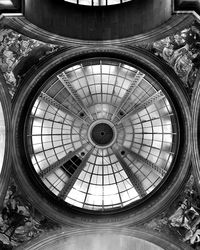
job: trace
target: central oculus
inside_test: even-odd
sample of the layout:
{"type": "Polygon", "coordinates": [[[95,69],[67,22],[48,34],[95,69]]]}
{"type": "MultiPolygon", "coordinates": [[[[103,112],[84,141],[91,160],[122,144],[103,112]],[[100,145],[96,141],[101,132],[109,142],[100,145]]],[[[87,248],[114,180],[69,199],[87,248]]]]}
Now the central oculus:
{"type": "Polygon", "coordinates": [[[96,125],[95,125],[92,130],[91,133],[91,137],[94,143],[100,146],[105,146],[111,143],[113,139],[114,135],[113,128],[112,130],[111,126],[106,123],[100,123],[96,125]]]}
{"type": "Polygon", "coordinates": [[[91,124],[88,130],[88,138],[91,143],[96,147],[101,148],[106,148],[112,146],[116,139],[117,133],[116,134],[116,129],[113,123],[105,119],[99,119],[101,120],[97,120],[91,124]]]}

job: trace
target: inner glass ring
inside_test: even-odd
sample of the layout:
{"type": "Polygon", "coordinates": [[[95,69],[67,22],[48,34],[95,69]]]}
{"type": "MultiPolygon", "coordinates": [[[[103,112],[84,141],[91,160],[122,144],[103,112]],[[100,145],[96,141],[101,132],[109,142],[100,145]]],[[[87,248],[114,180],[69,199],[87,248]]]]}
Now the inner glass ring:
{"type": "Polygon", "coordinates": [[[101,148],[106,148],[112,146],[115,141],[117,135],[116,133],[116,129],[113,124],[113,123],[107,120],[105,120],[101,119],[96,121],[91,124],[88,130],[88,138],[91,143],[96,147],[101,148]]]}

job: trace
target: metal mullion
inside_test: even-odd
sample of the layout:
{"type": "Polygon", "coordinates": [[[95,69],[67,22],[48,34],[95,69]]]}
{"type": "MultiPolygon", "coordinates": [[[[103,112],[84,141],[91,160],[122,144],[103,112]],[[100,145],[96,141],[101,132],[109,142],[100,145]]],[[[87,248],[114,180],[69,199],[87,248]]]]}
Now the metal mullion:
{"type": "MultiPolygon", "coordinates": [[[[38,98],[36,100],[38,100],[38,103],[37,106],[35,107],[35,110],[33,116],[35,116],[36,111],[39,109],[39,106],[41,104],[41,101],[40,100],[38,100],[38,98]]],[[[34,104],[33,106],[32,109],[34,108],[35,103],[34,104]]],[[[35,102],[37,102],[35,101],[35,102]]]]}
{"type": "MultiPolygon", "coordinates": [[[[62,117],[64,121],[66,117],[65,115],[65,118],[59,114],[55,109],[56,107],[56,109],[61,111],[71,116],[75,119],[78,119],[85,123],[87,123],[86,121],[69,109],[67,107],[63,106],[63,104],[58,102],[58,101],[53,98],[47,94],[42,92],[41,91],[40,98],[47,104],[56,112],[57,112],[59,117],[62,117]]],[[[50,114],[52,113],[50,112],[49,112],[50,114]]]]}
{"type": "MultiPolygon", "coordinates": [[[[50,136],[52,134],[42,134],[42,136],[50,136]]],[[[38,136],[39,134],[34,135],[30,134],[32,135],[26,135],[29,136],[38,136]]],[[[56,134],[58,133],[54,134],[52,135],[62,135],[60,134],[56,134]]]]}
{"type": "MultiPolygon", "coordinates": [[[[163,131],[162,136],[162,143],[161,150],[160,150],[158,158],[161,159],[162,159],[160,156],[160,155],[163,150],[164,134],[163,126],[163,122],[162,119],[160,119],[162,128],[162,133],[163,131]]],[[[162,118],[161,113],[160,115],[160,110],[158,110],[158,112],[161,118],[162,118]]],[[[167,162],[166,163],[163,169],[165,169],[167,162]]],[[[169,151],[168,153],[170,154],[169,151]]],[[[168,110],[168,109],[167,108],[167,110],[168,110]]],[[[169,112],[168,111],[168,113],[169,113],[169,112]]]]}
{"type": "MultiPolygon", "coordinates": [[[[86,203],[86,201],[89,189],[91,182],[92,177],[94,169],[94,167],[97,165],[95,165],[97,158],[96,154],[95,157],[96,155],[95,162],[94,161],[93,166],[89,181],[88,180],[88,184],[85,194],[86,194],[83,202],[83,207],[86,203]]],[[[90,205],[92,204],[87,203],[90,205]]],[[[89,163],[89,164],[93,165],[90,163],[89,163]]],[[[94,203],[93,206],[95,206],[94,203]]]]}
{"type": "MultiPolygon", "coordinates": [[[[66,90],[65,86],[61,83],[62,84],[62,88],[59,92],[58,91],[54,97],[50,97],[56,101],[55,99],[60,93],[61,92],[65,89],[66,90]]],[[[71,105],[73,105],[73,103],[69,102],[67,102],[71,105]]],[[[70,97],[70,94],[68,90],[67,91],[70,97]]],[[[63,105],[62,102],[61,105],[63,105]]],[[[78,109],[77,112],[79,112],[78,109]]],[[[59,81],[59,80],[58,79],[58,81],[59,81]]],[[[46,92],[45,93],[46,95],[46,92]]],[[[47,95],[48,95],[48,94],[47,93],[47,95]]],[[[57,102],[58,102],[58,101],[57,100],[57,102]]]]}
{"type": "MultiPolygon", "coordinates": [[[[34,154],[37,154],[48,151],[49,150],[54,149],[52,147],[48,149],[44,149],[44,148],[40,151],[34,154]]],[[[55,149],[59,147],[61,146],[56,146],[54,147],[55,149]]],[[[43,141],[42,145],[45,144],[43,141]]],[[[62,144],[63,147],[65,144],[62,144]]],[[[38,144],[33,144],[36,145],[38,144]]]]}
{"type": "MultiPolygon", "coordinates": [[[[113,92],[114,91],[117,83],[117,80],[120,72],[120,69],[121,69],[121,63],[119,63],[117,66],[118,66],[118,72],[117,72],[117,75],[115,75],[116,76],[115,83],[113,84],[114,87],[113,87],[113,92]]],[[[112,97],[111,97],[111,103],[113,103],[113,97],[114,95],[112,95],[112,97]]],[[[116,66],[116,65],[115,66],[116,66]]]]}
{"type": "MultiPolygon", "coordinates": [[[[97,92],[96,84],[98,84],[98,83],[96,83],[96,81],[95,81],[95,77],[94,77],[96,74],[94,73],[92,65],[91,65],[91,69],[92,69],[92,77],[93,77],[94,84],[93,84],[95,88],[95,94],[94,94],[94,97],[96,95],[96,100],[97,100],[97,103],[96,104],[98,104],[98,92],[97,92]]],[[[94,103],[95,103],[95,100],[94,100],[94,103]]],[[[99,83],[99,84],[101,84],[99,83]]]]}
{"type": "Polygon", "coordinates": [[[70,135],[69,133],[71,141],[74,149],[75,151],[75,146],[74,145],[75,141],[73,141],[72,136],[72,135],[76,135],[76,134],[79,135],[79,134],[75,129],[76,133],[74,134],[73,132],[74,126],[74,121],[73,121],[70,131],[70,135]]]}
{"type": "MultiPolygon", "coordinates": [[[[131,121],[133,125],[137,125],[143,123],[149,122],[152,121],[163,118],[164,117],[168,116],[172,116],[174,114],[169,114],[171,115],[167,115],[160,117],[161,116],[154,118],[152,118],[149,120],[142,121],[137,123],[133,123],[133,120],[131,120],[131,121]]],[[[148,114],[151,114],[153,112],[150,113],[148,114]]],[[[154,112],[156,111],[152,111],[154,112]]],[[[150,117],[151,117],[151,116],[150,115],[150,117]]],[[[171,124],[172,124],[172,123],[171,122],[171,124]]],[[[167,125],[168,125],[168,124],[167,123],[167,125]]],[[[170,125],[170,124],[169,123],[169,125],[170,125]]]]}
{"type": "MultiPolygon", "coordinates": [[[[134,79],[132,80],[128,89],[126,89],[126,93],[125,94],[121,99],[121,101],[119,105],[114,112],[114,113],[111,119],[114,120],[114,119],[117,115],[117,113],[118,113],[121,108],[122,110],[122,108],[127,101],[128,100],[135,89],[139,84],[143,78],[144,76],[144,74],[141,74],[141,78],[139,78],[135,84],[134,86],[133,84],[137,74],[139,74],[142,72],[138,71],[137,71],[136,75],[135,74],[134,79]]],[[[123,89],[123,85],[125,80],[129,80],[127,79],[128,69],[125,70],[127,70],[125,76],[122,78],[124,79],[120,90],[123,89]]]]}
{"type": "MultiPolygon", "coordinates": [[[[62,89],[66,89],[65,88],[63,85],[62,88],[57,92],[56,93],[53,97],[50,98],[54,99],[64,90],[62,89]]],[[[42,92],[48,95],[50,95],[46,92],[48,92],[48,90],[44,92],[42,90],[42,92]]]]}
{"type": "Polygon", "coordinates": [[[83,140],[82,136],[81,131],[83,131],[83,123],[80,127],[80,140],[81,144],[83,144],[83,140]]]}
{"type": "MultiPolygon", "coordinates": [[[[55,118],[57,113],[57,111],[54,116],[54,122],[52,124],[51,131],[51,135],[53,147],[52,150],[53,150],[55,155],[57,159],[58,160],[59,160],[57,155],[55,149],[53,138],[53,135],[56,135],[52,133],[53,131],[53,126],[55,122],[55,118]]],[[[59,135],[60,135],[60,134],[59,133],[59,135]]]]}
{"type": "Polygon", "coordinates": [[[58,196],[64,200],[65,200],[69,193],[73,187],[75,183],[78,178],[78,177],[83,170],[87,163],[89,158],[91,155],[94,149],[94,147],[90,149],[87,153],[83,159],[81,163],[72,175],[68,182],[67,182],[63,188],[60,192],[58,196]]]}
{"type": "Polygon", "coordinates": [[[138,154],[133,151],[132,151],[128,148],[123,146],[122,148],[124,148],[124,151],[131,155],[133,158],[138,160],[150,167],[160,178],[163,178],[167,171],[164,169],[157,166],[153,163],[149,161],[149,160],[138,154]]]}
{"type": "Polygon", "coordinates": [[[165,98],[165,96],[161,90],[158,91],[153,95],[148,98],[143,102],[141,102],[134,107],[132,107],[130,111],[117,122],[117,124],[121,122],[125,119],[135,114],[137,114],[141,111],[145,109],[151,105],[156,103],[156,102],[161,100],[161,99],[165,98]]]}
{"type": "MultiPolygon", "coordinates": [[[[59,81],[58,79],[51,79],[50,82],[50,87],[48,83],[47,87],[46,85],[43,90],[45,93],[52,89],[56,86],[59,81]]],[[[57,93],[56,94],[57,96],[57,93]]]]}
{"type": "Polygon", "coordinates": [[[50,185],[50,187],[48,187],[51,192],[53,187],[54,188],[53,184],[47,179],[46,180],[50,185]]]}
{"type": "MultiPolygon", "coordinates": [[[[85,78],[86,83],[89,90],[90,96],[92,100],[93,98],[90,87],[88,80],[83,67],[83,64],[79,65],[81,66],[81,69],[85,78]]],[[[80,85],[81,85],[81,84],[80,83],[80,85]]],[[[94,103],[94,100],[93,101],[94,103]]]]}
{"type": "MultiPolygon", "coordinates": [[[[58,112],[54,109],[56,108],[57,110],[58,108],[55,107],[51,104],[46,102],[47,105],[48,103],[48,107],[50,107],[56,112],[58,112]]],[[[64,119],[64,117],[59,114],[58,115],[58,116],[64,119]]],[[[52,112],[48,111],[48,113],[54,115],[52,112]]],[[[45,117],[45,119],[46,119],[46,118],[45,117]]],[[[53,121],[53,120],[52,119],[52,121],[53,121]]]]}
{"type": "MultiPolygon", "coordinates": [[[[178,137],[179,139],[178,131],[178,125],[176,124],[179,124],[175,115],[172,113],[174,115],[170,115],[170,120],[172,128],[172,137],[173,137],[172,141],[171,152],[174,153],[176,150],[176,146],[178,143],[178,137]],[[175,133],[173,133],[174,129],[175,131],[175,133]],[[172,152],[172,148],[173,150],[174,152],[172,152]],[[176,138],[175,136],[176,134],[176,138]]],[[[170,112],[169,114],[171,114],[170,112]]]]}
{"type": "MultiPolygon", "coordinates": [[[[45,158],[45,159],[48,163],[49,164],[50,164],[47,157],[46,158],[46,154],[44,152],[45,151],[43,145],[43,136],[42,131],[44,124],[43,126],[44,122],[45,119],[44,119],[47,112],[49,106],[47,106],[46,110],[45,110],[41,125],[41,135],[40,133],[41,139],[41,146],[43,150],[43,151],[45,158]]],[[[35,156],[35,158],[37,162],[38,163],[37,159],[36,158],[35,156]]],[[[39,163],[38,166],[40,166],[39,163]]]]}
{"type": "MultiPolygon", "coordinates": [[[[32,115],[29,117],[33,118],[34,117],[42,120],[44,118],[42,118],[38,116],[32,116],[32,115]]],[[[53,122],[53,120],[47,119],[46,118],[43,120],[53,122]]],[[[63,124],[63,122],[56,121],[56,123],[63,124]]],[[[67,125],[69,124],[65,124],[63,125],[67,125]]]]}
{"type": "Polygon", "coordinates": [[[95,113],[97,118],[98,118],[98,114],[96,108],[95,109],[95,113]]]}
{"type": "MultiPolygon", "coordinates": [[[[153,144],[153,135],[152,137],[151,144],[150,150],[149,150],[147,158],[149,157],[150,153],[152,148],[155,148],[152,146],[153,144]]],[[[150,120],[152,132],[153,134],[153,125],[152,120],[150,120]]],[[[146,111],[150,119],[150,114],[148,110],[146,108],[146,111]]],[[[145,127],[143,125],[145,124],[142,123],[143,128],[145,127]]],[[[144,136],[143,138],[143,143],[144,141],[144,136]]],[[[149,127],[148,126],[148,128],[149,128],[149,127]]],[[[143,144],[144,146],[144,143],[143,144]]]]}
{"type": "Polygon", "coordinates": [[[87,107],[86,107],[82,101],[80,96],[79,95],[76,91],[71,84],[71,83],[64,71],[58,75],[57,76],[60,81],[63,85],[68,91],[70,93],[74,100],[78,105],[81,109],[82,110],[86,113],[87,117],[90,121],[93,121],[93,118],[87,107]]]}
{"type": "MultiPolygon", "coordinates": [[[[62,145],[65,153],[67,153],[65,148],[64,146],[64,144],[65,146],[63,137],[64,131],[63,133],[64,128],[64,124],[65,125],[63,121],[61,128],[62,135],[61,133],[61,135],[62,145]]],[[[67,113],[66,115],[64,121],[66,119],[67,113]]]]}
{"type": "Polygon", "coordinates": [[[64,176],[64,174],[60,176],[60,177],[58,175],[58,179],[59,181],[55,187],[56,187],[58,191],[60,191],[57,187],[59,184],[64,182],[63,179],[61,179],[62,176],[64,177],[67,175],[64,176]]]}
{"type": "MultiPolygon", "coordinates": [[[[125,141],[125,138],[126,136],[124,132],[123,137],[122,139],[124,144],[125,141]]],[[[123,123],[122,126],[124,127],[123,123]]],[[[125,131],[125,128],[124,129],[125,131]]]]}
{"type": "Polygon", "coordinates": [[[56,183],[59,179],[60,182],[61,180],[54,171],[55,177],[56,175],[56,179],[52,184],[52,185],[55,189],[59,191],[57,188],[57,186],[59,183],[56,185],[56,183]]]}
{"type": "MultiPolygon", "coordinates": [[[[102,208],[104,209],[104,166],[103,168],[102,166],[102,208]]],[[[102,160],[102,164],[101,162],[102,165],[103,167],[103,160],[103,156],[101,158],[102,160]]]]}
{"type": "MultiPolygon", "coordinates": [[[[162,136],[162,149],[163,147],[164,140],[163,135],[164,137],[163,133],[164,134],[166,135],[167,134],[171,134],[172,136],[172,141],[170,146],[170,151],[167,153],[169,154],[168,159],[165,165],[165,168],[167,163],[168,163],[169,157],[171,154],[172,153],[173,153],[171,150],[172,149],[173,139],[174,136],[173,133],[164,133],[163,132],[162,136]]],[[[168,113],[169,115],[169,110],[165,102],[164,101],[165,105],[166,109],[167,107],[168,113]]],[[[160,119],[161,121],[162,127],[162,131],[163,129],[163,123],[162,119],[160,119]]],[[[170,120],[171,124],[170,124],[172,127],[171,117],[170,120]]],[[[158,111],[159,115],[160,113],[160,108],[158,111]]],[[[159,158],[165,160],[163,158],[159,157],[159,158]]],[[[160,116],[161,118],[163,117],[161,116],[160,116]]],[[[171,131],[173,132],[173,130],[171,131]]],[[[159,155],[160,157],[160,154],[159,155]]]]}
{"type": "MultiPolygon", "coordinates": [[[[153,146],[148,145],[144,143],[143,146],[149,147],[151,150],[151,148],[156,149],[160,149],[153,146]]],[[[140,145],[140,143],[136,142],[134,143],[140,145]]],[[[151,143],[151,145],[152,145],[152,144],[151,143]]]]}
{"type": "MultiPolygon", "coordinates": [[[[100,79],[101,93],[101,103],[103,103],[103,92],[102,79],[102,62],[100,59],[100,79]]],[[[98,0],[100,1],[102,0],[98,0]]]]}
{"type": "MultiPolygon", "coordinates": [[[[108,75],[109,75],[108,79],[107,90],[106,102],[108,103],[108,99],[109,93],[108,91],[109,87],[111,84],[108,83],[110,83],[110,79],[111,73],[110,74],[111,66],[109,63],[109,71],[108,75]]],[[[107,1],[108,0],[106,0],[106,1],[107,1]]]]}
{"type": "Polygon", "coordinates": [[[46,168],[42,170],[39,174],[40,177],[43,178],[47,176],[53,172],[58,169],[62,166],[63,166],[63,164],[69,161],[73,156],[77,155],[80,151],[84,149],[84,145],[83,145],[71,153],[69,153],[65,156],[63,157],[59,160],[46,168]]]}
{"type": "MultiPolygon", "coordinates": [[[[169,135],[167,134],[172,135],[176,135],[176,133],[165,133],[165,135],[169,135]]],[[[145,133],[141,133],[144,134],[153,134],[149,132],[143,132],[145,133]]],[[[155,132],[157,133],[152,133],[155,134],[161,134],[163,133],[155,132]]],[[[142,134],[140,133],[136,133],[138,132],[134,133],[135,134],[142,134]]]]}
{"type": "MultiPolygon", "coordinates": [[[[123,207],[123,203],[120,193],[117,180],[116,179],[116,178],[113,165],[111,162],[110,155],[108,156],[110,160],[110,164],[112,168],[114,178],[116,186],[117,186],[118,193],[121,204],[121,207],[123,207]]],[[[118,172],[120,175],[121,176],[119,169],[118,172]]],[[[124,181],[123,179],[122,181],[124,181]]]]}
{"type": "MultiPolygon", "coordinates": [[[[144,133],[145,135],[143,125],[141,125],[142,132],[138,133],[134,133],[134,134],[138,134],[142,135],[142,139],[139,149],[138,154],[140,152],[142,147],[144,135],[143,137],[144,133]]],[[[139,114],[138,113],[138,118],[141,122],[141,118],[139,114]]],[[[133,143],[132,141],[131,147],[133,147],[133,143]]],[[[151,132],[151,134],[152,134],[152,133],[151,132]]]]}
{"type": "Polygon", "coordinates": [[[134,174],[131,170],[129,166],[127,166],[127,164],[124,159],[119,153],[116,149],[114,152],[114,153],[120,164],[122,168],[126,174],[130,182],[137,192],[141,199],[142,198],[145,196],[146,196],[146,192],[143,186],[142,185],[142,184],[136,175],[137,174],[134,174]]]}
{"type": "MultiPolygon", "coordinates": [[[[31,137],[32,138],[28,138],[26,139],[30,140],[31,149],[33,156],[34,154],[33,142],[32,137],[33,136],[32,133],[33,127],[34,117],[32,117],[31,122],[30,126],[29,124],[30,128],[29,132],[31,137]]],[[[29,137],[28,134],[27,137],[29,137]]],[[[42,144],[42,139],[41,142],[42,144]]],[[[36,145],[35,143],[34,145],[36,145]]]]}

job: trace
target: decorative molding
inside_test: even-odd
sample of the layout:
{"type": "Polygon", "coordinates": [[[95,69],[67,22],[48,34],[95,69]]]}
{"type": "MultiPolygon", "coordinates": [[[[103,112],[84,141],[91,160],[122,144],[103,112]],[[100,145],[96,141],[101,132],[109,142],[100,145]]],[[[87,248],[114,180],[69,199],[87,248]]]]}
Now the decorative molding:
{"type": "Polygon", "coordinates": [[[177,198],[170,207],[165,210],[164,212],[157,216],[152,220],[144,224],[144,227],[150,230],[157,231],[169,236],[171,239],[178,240],[185,242],[192,247],[196,249],[194,242],[193,244],[194,238],[198,243],[198,238],[195,238],[195,234],[199,228],[200,224],[200,205],[198,188],[194,180],[194,176],[191,175],[185,186],[184,191],[180,192],[177,198]]]}
{"type": "Polygon", "coordinates": [[[40,235],[53,230],[60,228],[60,225],[50,220],[42,214],[37,211],[37,208],[34,208],[24,197],[23,192],[19,188],[13,178],[11,177],[4,201],[2,211],[1,209],[0,226],[0,241],[1,241],[11,247],[16,247],[25,242],[32,240],[40,235]]]}
{"type": "Polygon", "coordinates": [[[160,26],[147,33],[120,39],[99,41],[80,40],[62,36],[56,35],[42,29],[31,23],[24,17],[7,16],[6,14],[2,14],[2,19],[1,23],[2,27],[6,28],[10,28],[33,39],[36,39],[47,43],[51,43],[63,46],[71,47],[84,46],[100,46],[111,45],[111,44],[115,45],[144,44],[158,40],[170,35],[174,33],[178,30],[182,29],[190,24],[196,17],[192,14],[175,14],[166,22],[160,26]]]}
{"type": "MultiPolygon", "coordinates": [[[[23,244],[15,250],[31,250],[46,249],[52,245],[56,247],[56,242],[63,242],[68,246],[71,239],[77,239],[80,237],[85,237],[89,236],[94,239],[98,239],[98,237],[102,238],[103,237],[106,239],[114,235],[119,238],[122,237],[128,237],[127,240],[130,240],[135,238],[143,241],[144,245],[145,241],[154,244],[162,249],[169,250],[191,250],[190,246],[176,239],[176,240],[172,239],[166,235],[162,233],[157,232],[137,227],[131,228],[122,228],[124,229],[118,228],[104,227],[100,228],[101,229],[93,227],[89,229],[72,229],[58,230],[47,235],[34,240],[26,244],[23,244]]],[[[94,246],[95,244],[97,242],[94,242],[94,246]]],[[[99,247],[101,246],[96,246],[99,247]]]]}
{"type": "Polygon", "coordinates": [[[192,96],[191,103],[192,123],[193,124],[192,129],[192,137],[193,141],[192,148],[193,146],[192,154],[192,158],[194,174],[198,188],[198,189],[200,193],[200,141],[199,137],[200,115],[200,74],[200,69],[197,74],[197,77],[195,81],[192,96]]]}
{"type": "Polygon", "coordinates": [[[171,66],[182,81],[186,89],[191,91],[193,87],[195,79],[196,79],[197,73],[200,67],[200,23],[194,21],[191,25],[182,30],[178,31],[174,34],[163,39],[157,41],[147,48],[148,49],[157,56],[163,59],[167,64],[171,66]]]}
{"type": "MultiPolygon", "coordinates": [[[[11,29],[0,29],[0,51],[1,55],[0,64],[0,69],[4,77],[7,84],[10,95],[13,97],[14,94],[18,85],[18,81],[17,77],[14,73],[14,71],[17,66],[23,60],[25,61],[27,57],[29,66],[31,66],[30,63],[31,60],[35,63],[40,60],[42,57],[55,51],[59,47],[51,44],[46,44],[42,42],[29,38],[16,32],[11,29]]],[[[24,62],[23,66],[26,64],[24,62]]]]}

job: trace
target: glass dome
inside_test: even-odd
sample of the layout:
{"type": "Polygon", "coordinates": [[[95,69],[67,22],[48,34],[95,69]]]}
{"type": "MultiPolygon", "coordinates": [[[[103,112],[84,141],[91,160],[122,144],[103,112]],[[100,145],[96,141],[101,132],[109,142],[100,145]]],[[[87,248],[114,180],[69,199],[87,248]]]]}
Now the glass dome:
{"type": "Polygon", "coordinates": [[[69,2],[71,3],[83,5],[94,6],[101,6],[112,5],[121,4],[132,0],[66,0],[64,1],[69,2]]]}
{"type": "Polygon", "coordinates": [[[178,144],[178,128],[175,112],[170,100],[157,82],[143,72],[121,61],[114,59],[96,59],[83,60],[64,69],[59,73],[51,78],[39,94],[32,107],[28,120],[28,128],[27,133],[28,149],[34,169],[48,189],[67,203],[76,207],[94,211],[107,211],[125,207],[145,197],[157,188],[167,174],[176,155],[178,144]]]}

